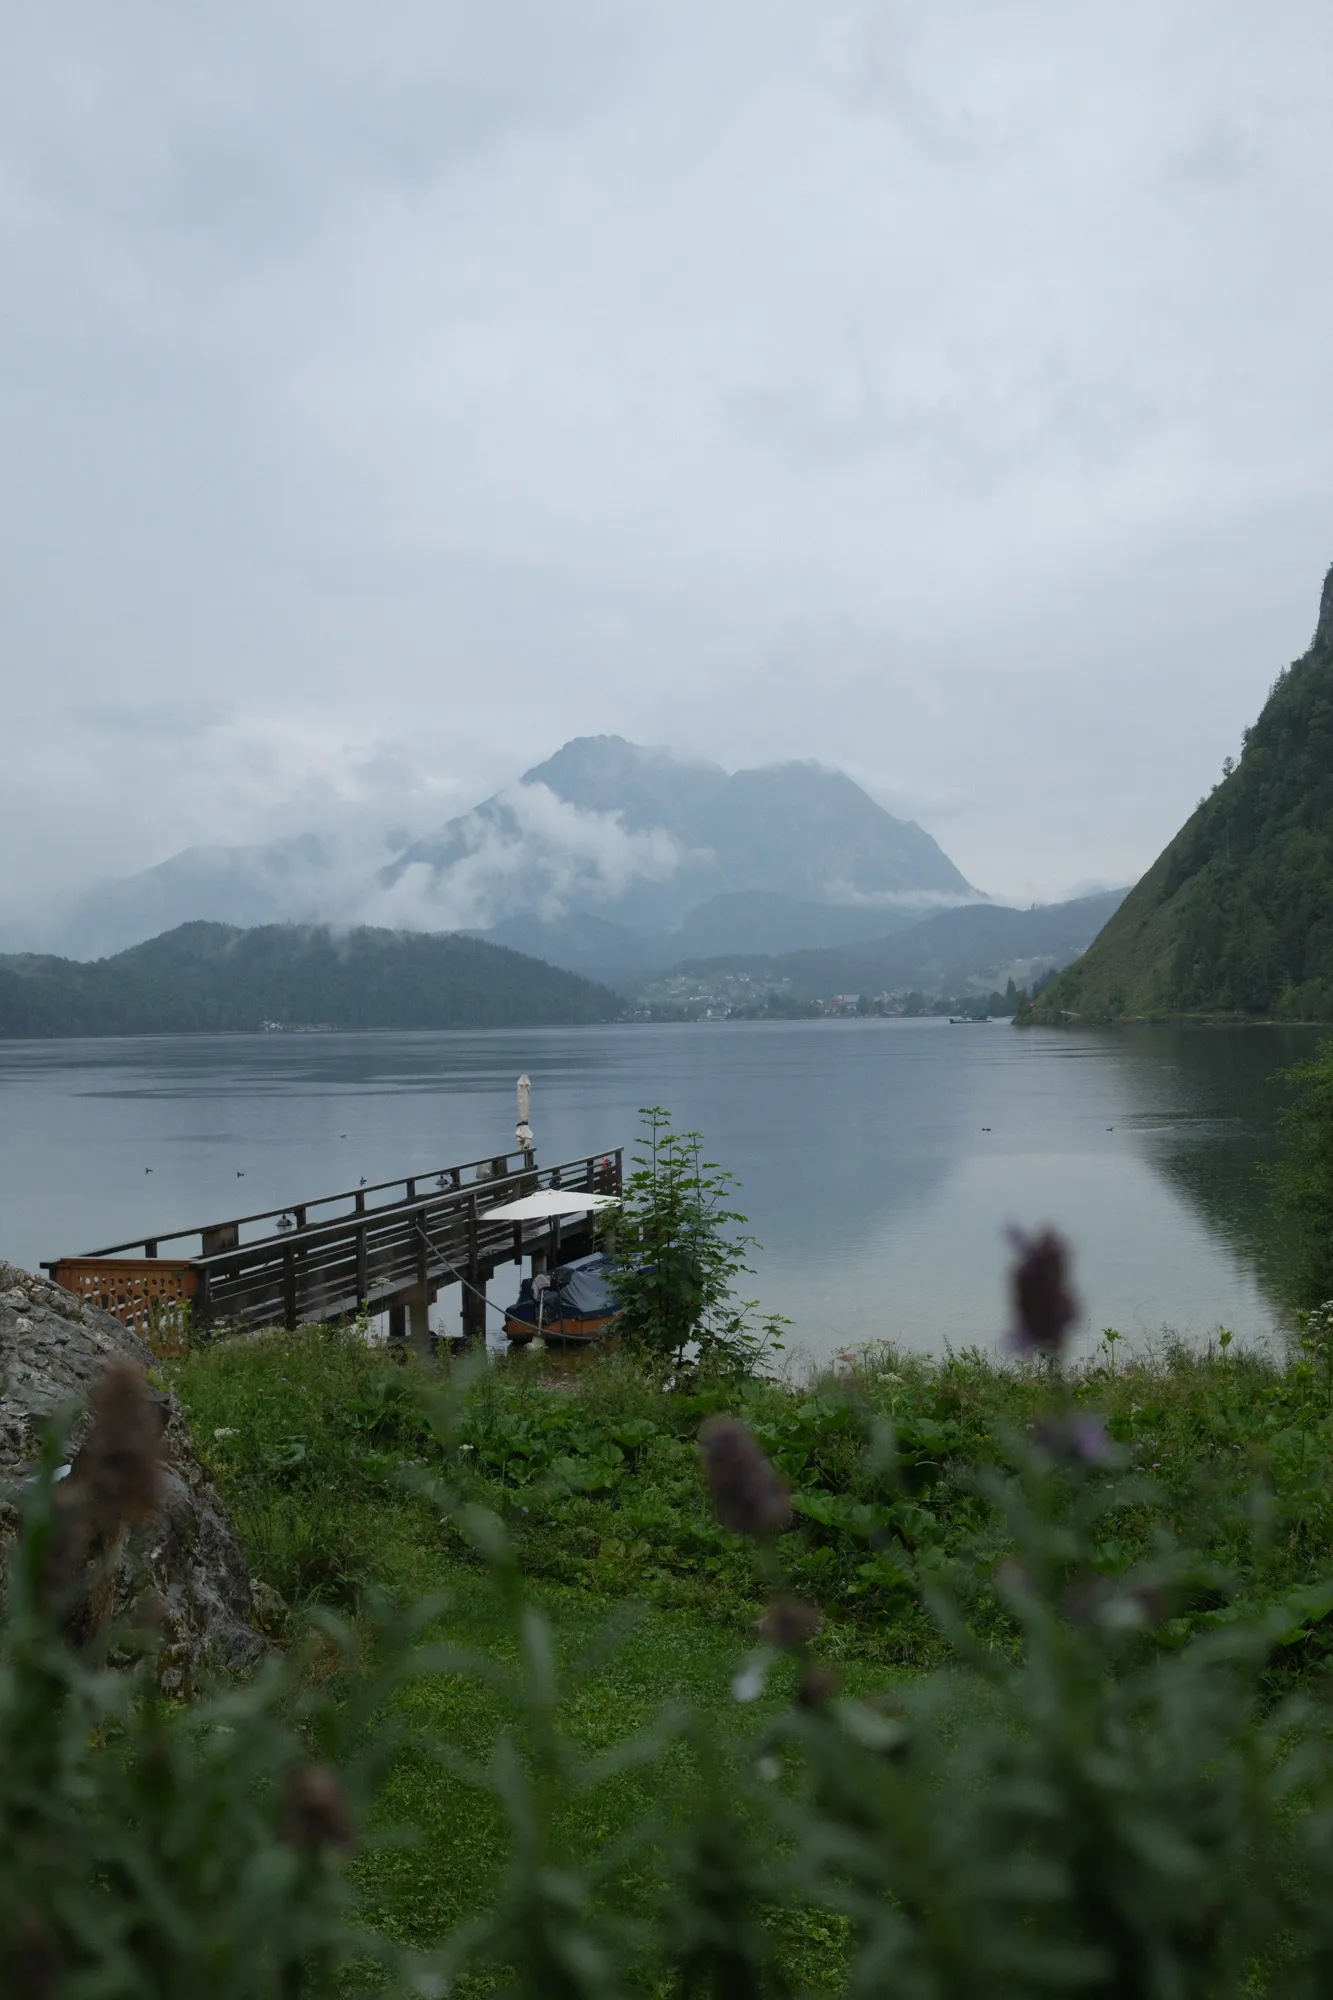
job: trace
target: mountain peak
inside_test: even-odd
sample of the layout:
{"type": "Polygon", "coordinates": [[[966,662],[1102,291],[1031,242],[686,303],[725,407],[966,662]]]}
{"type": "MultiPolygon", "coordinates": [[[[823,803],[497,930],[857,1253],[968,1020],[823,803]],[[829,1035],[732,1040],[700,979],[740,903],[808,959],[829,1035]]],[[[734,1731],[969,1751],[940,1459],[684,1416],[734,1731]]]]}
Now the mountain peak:
{"type": "Polygon", "coordinates": [[[711,760],[687,755],[668,746],[635,744],[615,733],[576,737],[567,741],[545,761],[522,774],[521,783],[550,783],[552,775],[575,774],[592,779],[599,773],[623,774],[665,767],[705,772],[717,780],[724,780],[727,774],[722,767],[711,760]]]}
{"type": "Polygon", "coordinates": [[[532,912],[548,920],[568,910],[584,910],[637,930],[669,929],[710,898],[759,891],[806,903],[840,907],[973,899],[976,893],[927,833],[889,813],[847,774],[812,761],[795,761],[729,773],[717,763],[609,735],[575,738],[525,773],[520,783],[413,845],[381,877],[390,886],[419,862],[429,867],[432,893],[448,895],[451,882],[476,890],[494,880],[499,904],[490,921],[532,912]]]}
{"type": "Polygon", "coordinates": [[[617,735],[572,738],[544,762],[525,772],[520,781],[524,786],[543,785],[566,803],[585,811],[619,814],[625,826],[636,831],[660,826],[679,838],[686,838],[689,822],[727,786],[728,776],[721,766],[703,759],[691,759],[665,747],[636,745],[617,735]]]}

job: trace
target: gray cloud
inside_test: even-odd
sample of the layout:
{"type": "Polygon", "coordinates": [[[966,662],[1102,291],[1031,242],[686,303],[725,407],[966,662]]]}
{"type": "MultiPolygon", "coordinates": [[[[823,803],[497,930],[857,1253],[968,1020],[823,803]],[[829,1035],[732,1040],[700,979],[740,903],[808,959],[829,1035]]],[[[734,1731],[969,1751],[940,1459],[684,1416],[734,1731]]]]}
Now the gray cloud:
{"type": "Polygon", "coordinates": [[[919,816],[973,881],[1022,896],[1137,873],[1212,781],[1278,668],[1305,644],[1333,536],[1333,270],[1322,250],[1333,232],[1332,14],[1322,0],[1143,0],[1071,11],[1048,0],[944,0],[927,12],[865,0],[691,0],[658,14],[584,0],[498,4],[122,6],[27,1],[8,10],[0,72],[0,537],[0,659],[8,750],[0,814],[0,908],[154,862],[186,845],[342,830],[358,846],[439,823],[576,733],[614,731],[739,763],[808,754],[871,776],[886,805],[919,816]]]}
{"type": "Polygon", "coordinates": [[[664,830],[628,831],[617,816],[579,810],[539,783],[507,787],[469,829],[468,851],[449,868],[442,882],[425,863],[413,862],[391,886],[365,886],[352,913],[358,920],[400,927],[439,929],[485,927],[504,918],[533,912],[546,921],[564,916],[575,891],[595,900],[609,899],[637,883],[668,881],[683,859],[681,845],[664,830]]]}

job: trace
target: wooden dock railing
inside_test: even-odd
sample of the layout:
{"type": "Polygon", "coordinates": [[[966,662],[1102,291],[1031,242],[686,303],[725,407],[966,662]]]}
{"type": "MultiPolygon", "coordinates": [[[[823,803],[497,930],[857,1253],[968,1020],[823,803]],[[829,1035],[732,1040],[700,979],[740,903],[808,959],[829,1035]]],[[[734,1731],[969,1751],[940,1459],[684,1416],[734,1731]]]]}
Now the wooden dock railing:
{"type": "Polygon", "coordinates": [[[188,1304],[197,1325],[239,1327],[332,1320],[365,1311],[425,1306],[443,1286],[464,1285],[464,1328],[480,1332],[485,1285],[497,1266],[534,1253],[553,1261],[591,1241],[590,1222],[488,1220],[490,1210],[539,1188],[620,1194],[624,1157],[619,1149],[542,1168],[526,1153],[499,1155],[235,1218],[44,1263],[55,1282],[133,1325],[144,1325],[161,1310],[188,1304]]]}

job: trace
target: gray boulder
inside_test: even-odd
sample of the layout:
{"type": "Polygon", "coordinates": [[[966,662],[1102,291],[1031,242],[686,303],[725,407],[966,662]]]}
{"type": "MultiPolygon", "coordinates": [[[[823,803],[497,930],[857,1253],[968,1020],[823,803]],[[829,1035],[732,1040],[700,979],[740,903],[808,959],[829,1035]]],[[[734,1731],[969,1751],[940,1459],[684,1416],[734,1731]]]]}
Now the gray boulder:
{"type": "MultiPolygon", "coordinates": [[[[150,1590],[157,1600],[162,1634],[162,1680],[169,1689],[184,1691],[212,1667],[245,1668],[260,1659],[266,1644],[256,1627],[255,1592],[221,1499],[196,1456],[180,1404],[174,1396],[154,1390],[164,1419],[162,1497],[153,1523],[126,1541],[120,1558],[115,1596],[118,1609],[150,1590]]],[[[114,1317],[41,1278],[0,1260],[0,1549],[12,1541],[18,1525],[17,1498],[36,1458],[43,1421],[74,1404],[84,1410],[93,1381],[110,1360],[126,1356],[147,1370],[154,1360],[146,1346],[114,1317]]],[[[81,1412],[69,1440],[71,1456],[82,1442],[88,1420],[81,1412]]]]}

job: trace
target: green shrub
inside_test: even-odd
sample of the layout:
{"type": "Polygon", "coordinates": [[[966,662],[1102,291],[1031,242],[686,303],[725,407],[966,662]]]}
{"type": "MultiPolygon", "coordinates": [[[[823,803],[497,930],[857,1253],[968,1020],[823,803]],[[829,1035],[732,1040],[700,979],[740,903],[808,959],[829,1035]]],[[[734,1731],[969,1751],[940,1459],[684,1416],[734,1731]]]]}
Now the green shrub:
{"type": "Polygon", "coordinates": [[[781,1322],[771,1317],[756,1325],[757,1304],[736,1299],[735,1281],[750,1271],[745,1259],[754,1239],[734,1232],[747,1218],[730,1206],[733,1177],[703,1157],[701,1134],[674,1132],[667,1112],[656,1106],[641,1110],[646,1130],[613,1222],[614,1282],[620,1337],[646,1355],[679,1368],[692,1346],[705,1373],[750,1372],[775,1345],[781,1322]]]}

